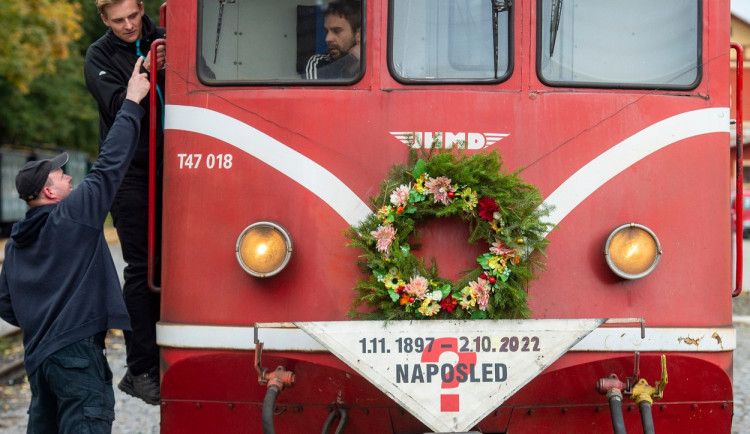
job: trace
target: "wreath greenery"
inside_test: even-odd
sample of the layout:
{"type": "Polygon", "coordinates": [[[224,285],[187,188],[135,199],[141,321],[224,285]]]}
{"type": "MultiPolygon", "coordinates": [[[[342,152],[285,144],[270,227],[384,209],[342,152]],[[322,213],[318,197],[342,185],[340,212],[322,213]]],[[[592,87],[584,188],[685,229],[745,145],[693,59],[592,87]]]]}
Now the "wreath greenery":
{"type": "Polygon", "coordinates": [[[522,181],[518,172],[502,173],[502,158],[497,152],[477,153],[467,156],[460,150],[456,153],[444,149],[434,150],[420,159],[413,149],[407,165],[395,165],[382,183],[380,193],[370,199],[373,211],[360,225],[350,227],[346,233],[351,245],[362,250],[358,265],[369,278],[359,281],[355,289],[358,294],[349,313],[352,318],[391,320],[418,319],[505,319],[528,318],[527,285],[543,267],[541,259],[548,242],[544,235],[553,227],[541,219],[550,213],[536,187],[522,181]],[[475,243],[481,240],[487,244],[489,251],[477,257],[478,268],[468,271],[456,282],[440,277],[434,258],[429,266],[411,252],[410,240],[416,238],[415,225],[426,220],[440,217],[459,217],[469,224],[468,242],[475,243]]]}

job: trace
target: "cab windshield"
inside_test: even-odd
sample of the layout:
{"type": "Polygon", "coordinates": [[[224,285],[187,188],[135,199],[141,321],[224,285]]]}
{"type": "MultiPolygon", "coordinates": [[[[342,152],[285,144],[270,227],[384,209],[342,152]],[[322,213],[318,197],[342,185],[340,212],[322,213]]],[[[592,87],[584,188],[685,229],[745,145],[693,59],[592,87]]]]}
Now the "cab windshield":
{"type": "Polygon", "coordinates": [[[642,88],[687,89],[694,87],[700,79],[700,2],[684,0],[630,0],[626,1],[604,0],[540,0],[537,24],[537,39],[538,73],[542,81],[551,86],[623,87],[642,88]]]}

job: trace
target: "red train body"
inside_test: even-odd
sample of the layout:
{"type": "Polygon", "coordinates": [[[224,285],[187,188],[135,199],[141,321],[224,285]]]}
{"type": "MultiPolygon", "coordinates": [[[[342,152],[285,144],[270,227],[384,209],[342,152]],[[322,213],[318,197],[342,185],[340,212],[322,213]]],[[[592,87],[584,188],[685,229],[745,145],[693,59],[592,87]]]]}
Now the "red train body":
{"type": "MultiPolygon", "coordinates": [[[[363,73],[354,80],[323,82],[302,79],[295,67],[300,15],[296,2],[182,0],[169,2],[166,10],[167,46],[163,200],[162,318],[157,330],[162,351],[162,432],[263,432],[261,421],[266,387],[258,383],[255,338],[265,345],[260,363],[271,370],[279,366],[295,374],[295,385],[277,395],[273,420],[277,432],[320,432],[329,416],[337,416],[344,433],[420,433],[438,429],[427,414],[441,410],[403,407],[415,386],[392,394],[322,346],[307,348],[302,323],[336,322],[341,330],[356,326],[347,317],[361,273],[343,232],[370,212],[367,204],[393,164],[405,164],[409,150],[403,134],[414,133],[423,147],[435,136],[466,141],[469,154],[498,150],[508,171],[522,169],[521,178],[537,187],[553,210],[543,273],[527,287],[532,320],[627,319],[636,323],[602,324],[539,373],[529,366],[529,379],[467,426],[449,424],[446,431],[517,432],[612,432],[607,398],[596,390],[597,381],[614,374],[623,382],[635,372],[652,384],[662,378],[661,356],[665,354],[669,383],[651,411],[656,432],[730,432],[732,417],[732,357],[734,346],[731,305],[732,271],[729,197],[729,1],[678,2],[678,11],[640,1],[627,13],[596,2],[564,3],[560,1],[472,2],[367,1],[363,3],[363,73]],[[645,277],[626,280],[610,271],[603,253],[606,240],[614,228],[634,221],[655,233],[663,251],[657,267],[645,277]],[[259,221],[276,222],[289,233],[294,246],[287,266],[274,276],[259,279],[240,267],[234,247],[246,226],[259,221]],[[504,54],[494,65],[462,53],[456,17],[471,21],[475,9],[487,13],[475,22],[491,22],[496,4],[497,32],[460,33],[504,54]],[[651,41],[647,55],[637,43],[613,44],[628,38],[654,40],[669,25],[679,29],[675,40],[651,41]],[[631,26],[624,31],[612,28],[621,22],[631,26]]],[[[435,221],[422,230],[425,250],[446,268],[471,269],[476,247],[467,244],[464,225],[435,221]]],[[[623,398],[624,426],[640,431],[641,419],[634,400],[623,398]]],[[[461,410],[484,405],[490,398],[465,383],[461,410]]],[[[419,387],[432,396],[447,393],[438,380],[419,387]]],[[[510,376],[527,368],[514,364],[510,376]]]]}

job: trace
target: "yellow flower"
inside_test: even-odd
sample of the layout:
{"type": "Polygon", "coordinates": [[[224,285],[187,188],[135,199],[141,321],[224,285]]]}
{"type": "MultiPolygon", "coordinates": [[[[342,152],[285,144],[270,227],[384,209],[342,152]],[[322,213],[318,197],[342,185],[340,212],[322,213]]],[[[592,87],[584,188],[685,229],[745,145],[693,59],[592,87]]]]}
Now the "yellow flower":
{"type": "Polygon", "coordinates": [[[472,188],[466,188],[460,193],[465,202],[463,205],[463,209],[466,211],[471,211],[477,206],[478,202],[478,194],[470,189],[472,188]]]}
{"type": "Polygon", "coordinates": [[[465,309],[472,308],[476,305],[476,291],[468,286],[463,288],[461,292],[461,299],[459,303],[461,308],[465,309]]]}
{"type": "Polygon", "coordinates": [[[387,289],[391,289],[396,290],[400,287],[406,286],[404,280],[400,279],[398,275],[398,270],[395,268],[391,268],[384,278],[384,285],[387,289]]]}
{"type": "Polygon", "coordinates": [[[502,261],[500,257],[496,256],[492,256],[488,261],[488,265],[490,269],[495,270],[502,268],[504,265],[504,261],[502,261]]]}
{"type": "Polygon", "coordinates": [[[425,193],[424,181],[425,181],[426,174],[423,173],[420,177],[420,178],[416,180],[414,187],[415,190],[421,194],[425,193]]]}
{"type": "Polygon", "coordinates": [[[439,304],[431,299],[427,297],[422,303],[418,310],[421,313],[425,316],[432,316],[439,312],[440,308],[439,304]]]}

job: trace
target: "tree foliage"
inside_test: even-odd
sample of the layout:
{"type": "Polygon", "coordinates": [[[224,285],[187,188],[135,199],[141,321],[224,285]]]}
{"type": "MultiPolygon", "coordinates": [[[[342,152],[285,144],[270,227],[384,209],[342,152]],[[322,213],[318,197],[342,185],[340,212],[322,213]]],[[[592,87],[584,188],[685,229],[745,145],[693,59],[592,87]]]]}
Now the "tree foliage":
{"type": "MultiPolygon", "coordinates": [[[[96,156],[98,145],[98,114],[96,102],[86,88],[83,75],[84,56],[89,45],[104,34],[108,28],[103,24],[93,0],[24,0],[0,0],[0,92],[0,145],[13,145],[29,147],[45,146],[84,151],[96,156]]],[[[161,3],[145,1],[147,15],[158,21],[158,9],[161,3]]]]}
{"type": "Polygon", "coordinates": [[[71,43],[79,39],[82,34],[80,8],[80,3],[61,0],[30,0],[26,1],[0,0],[0,64],[0,75],[24,93],[28,93],[32,82],[42,74],[56,72],[58,60],[69,58],[71,43]]]}
{"type": "Polygon", "coordinates": [[[95,103],[85,87],[82,71],[82,56],[76,52],[66,59],[56,62],[56,73],[41,74],[31,83],[27,92],[23,93],[18,87],[7,81],[0,80],[0,143],[30,147],[46,146],[82,150],[94,156],[97,150],[98,116],[95,103]]]}

